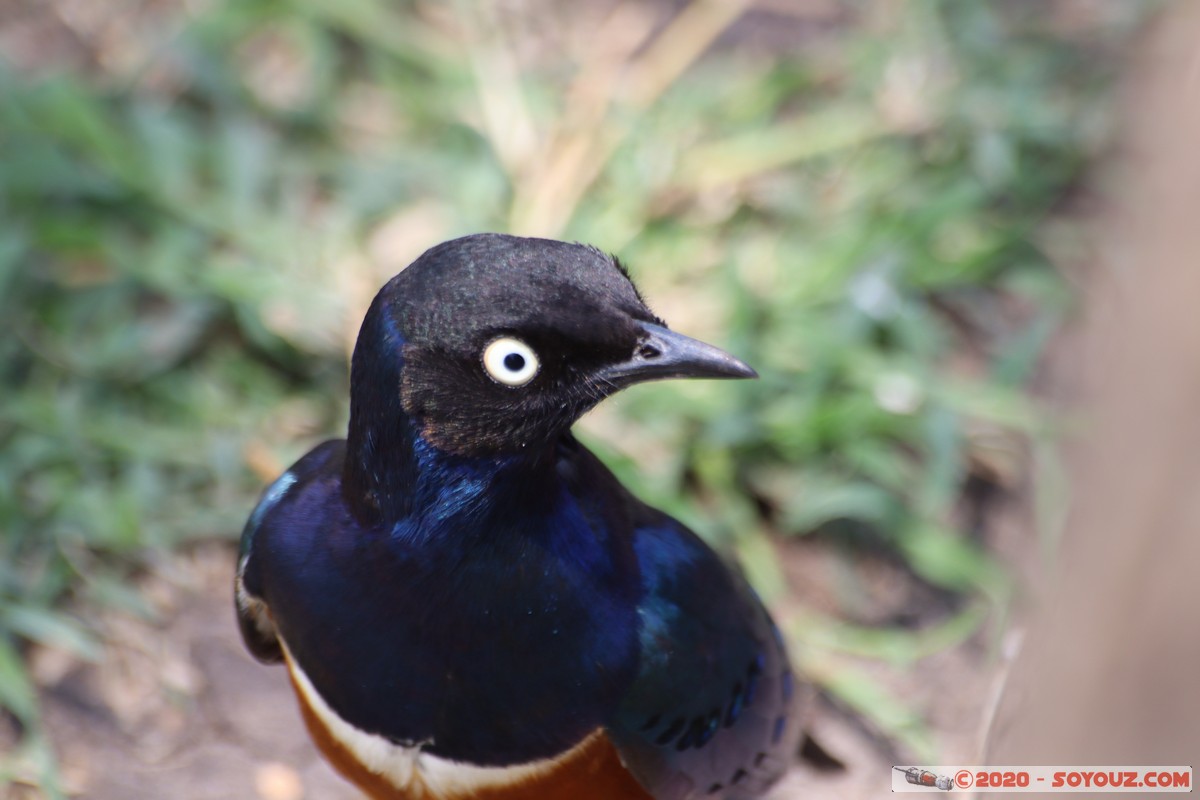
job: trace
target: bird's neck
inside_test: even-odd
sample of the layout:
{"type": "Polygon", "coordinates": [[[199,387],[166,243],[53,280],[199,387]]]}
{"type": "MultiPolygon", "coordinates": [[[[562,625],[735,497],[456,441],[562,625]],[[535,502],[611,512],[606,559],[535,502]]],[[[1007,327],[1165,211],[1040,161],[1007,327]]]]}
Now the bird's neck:
{"type": "Polygon", "coordinates": [[[413,421],[401,413],[389,419],[359,420],[360,425],[351,427],[342,479],[343,494],[351,510],[360,522],[369,525],[384,524],[389,526],[415,516],[443,516],[468,510],[479,512],[506,505],[518,505],[521,498],[531,491],[547,492],[556,482],[553,452],[536,456],[462,456],[444,452],[422,438],[413,421]]]}
{"type": "Polygon", "coordinates": [[[357,520],[365,525],[393,524],[416,515],[456,508],[477,507],[485,496],[492,504],[521,495],[534,486],[544,491],[555,479],[555,444],[532,452],[513,455],[466,456],[445,452],[426,440],[419,422],[405,412],[402,401],[403,339],[383,315],[369,313],[353,358],[351,380],[351,410],[342,483],[344,499],[357,520]]]}

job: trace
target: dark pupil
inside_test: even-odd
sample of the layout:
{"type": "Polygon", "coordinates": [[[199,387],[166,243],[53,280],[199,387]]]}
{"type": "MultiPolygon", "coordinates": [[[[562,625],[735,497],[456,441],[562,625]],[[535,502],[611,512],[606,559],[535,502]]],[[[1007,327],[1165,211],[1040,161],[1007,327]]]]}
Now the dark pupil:
{"type": "Polygon", "coordinates": [[[521,370],[525,365],[525,358],[521,355],[517,353],[511,353],[506,355],[503,362],[505,367],[510,371],[517,372],[521,370]]]}

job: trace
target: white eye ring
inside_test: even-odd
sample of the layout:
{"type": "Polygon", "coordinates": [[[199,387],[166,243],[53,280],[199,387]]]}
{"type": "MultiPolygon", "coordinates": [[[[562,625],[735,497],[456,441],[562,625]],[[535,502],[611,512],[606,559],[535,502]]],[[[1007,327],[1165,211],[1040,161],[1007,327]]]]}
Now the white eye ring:
{"type": "Polygon", "coordinates": [[[511,337],[500,337],[488,344],[483,352],[482,360],[485,369],[491,378],[500,383],[511,386],[522,386],[530,382],[539,370],[540,362],[533,350],[521,340],[511,337]]]}

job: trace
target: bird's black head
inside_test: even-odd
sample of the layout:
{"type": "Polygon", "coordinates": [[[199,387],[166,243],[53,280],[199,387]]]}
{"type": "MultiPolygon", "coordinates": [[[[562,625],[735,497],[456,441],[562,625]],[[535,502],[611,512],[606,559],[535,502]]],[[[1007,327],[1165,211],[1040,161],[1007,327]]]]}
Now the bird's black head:
{"type": "Polygon", "coordinates": [[[352,433],[356,416],[392,411],[404,413],[422,437],[439,449],[464,456],[536,452],[560,437],[579,416],[612,392],[636,382],[671,377],[754,377],[754,370],[721,350],[671,331],[648,309],[626,273],[613,258],[592,247],[549,240],[484,233],[449,241],[429,250],[381,289],[365,318],[354,355],[352,381],[352,433]]]}

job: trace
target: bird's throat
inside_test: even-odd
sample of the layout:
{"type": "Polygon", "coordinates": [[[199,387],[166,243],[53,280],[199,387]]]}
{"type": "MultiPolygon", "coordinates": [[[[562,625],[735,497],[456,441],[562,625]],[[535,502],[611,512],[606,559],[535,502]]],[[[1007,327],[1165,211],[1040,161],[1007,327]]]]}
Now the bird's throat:
{"type": "Polygon", "coordinates": [[[404,412],[398,398],[368,397],[353,400],[342,483],[343,496],[352,514],[365,526],[390,526],[418,517],[440,517],[469,512],[479,514],[511,504],[520,504],[532,487],[538,487],[542,496],[557,486],[555,444],[517,454],[486,456],[464,456],[444,451],[425,438],[418,422],[404,412]]]}

